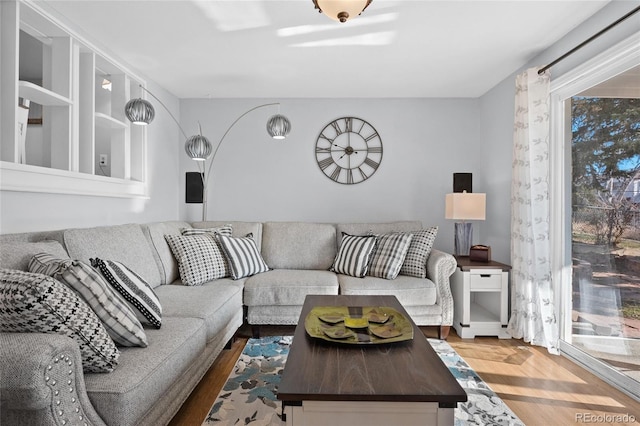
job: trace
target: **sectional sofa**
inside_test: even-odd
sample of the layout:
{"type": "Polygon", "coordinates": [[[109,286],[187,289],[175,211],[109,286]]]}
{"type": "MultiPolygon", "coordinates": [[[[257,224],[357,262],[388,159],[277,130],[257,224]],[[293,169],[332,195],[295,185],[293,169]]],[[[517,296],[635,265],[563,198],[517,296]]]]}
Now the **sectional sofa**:
{"type": "MultiPolygon", "coordinates": [[[[377,235],[399,232],[409,233],[423,229],[418,221],[340,224],[289,222],[204,222],[192,223],[173,221],[146,224],[132,224],[82,229],[0,235],[0,269],[26,271],[34,254],[43,253],[88,263],[97,258],[126,264],[154,290],[162,309],[162,323],[160,328],[145,326],[148,347],[119,347],[118,365],[110,373],[92,373],[83,368],[83,361],[79,346],[71,337],[57,334],[10,332],[0,332],[0,424],[18,424],[157,425],[168,423],[211,365],[245,320],[254,327],[254,334],[258,334],[260,324],[296,324],[306,294],[395,294],[418,325],[439,326],[441,337],[446,338],[453,318],[453,303],[448,280],[457,265],[452,255],[432,249],[425,266],[426,278],[399,275],[395,280],[369,276],[358,278],[329,271],[339,249],[343,232],[352,235],[377,235]],[[184,229],[207,229],[231,224],[234,236],[250,236],[255,242],[269,271],[238,279],[229,277],[216,279],[197,286],[182,285],[180,267],[165,235],[180,236],[184,229]]],[[[0,291],[0,310],[5,309],[9,292],[0,291]]]]}

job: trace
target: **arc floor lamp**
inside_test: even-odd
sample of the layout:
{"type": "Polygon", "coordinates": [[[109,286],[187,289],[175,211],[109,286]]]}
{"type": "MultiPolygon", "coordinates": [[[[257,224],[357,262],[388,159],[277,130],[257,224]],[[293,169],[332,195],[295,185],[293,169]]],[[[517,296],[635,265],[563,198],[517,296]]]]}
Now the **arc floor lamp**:
{"type": "MultiPolygon", "coordinates": [[[[188,156],[196,162],[202,179],[203,191],[203,197],[202,202],[203,206],[202,217],[203,222],[207,219],[207,186],[213,163],[220,147],[230,131],[244,116],[257,109],[272,106],[280,106],[280,103],[269,103],[256,106],[241,114],[227,129],[214,149],[208,138],[202,135],[202,130],[199,123],[199,134],[188,136],[175,117],[169,110],[164,103],[146,88],[140,85],[141,89],[160,103],[169,114],[176,124],[185,138],[185,150],[188,156]]],[[[125,107],[125,114],[128,120],[137,125],[146,125],[153,121],[155,114],[155,109],[149,101],[141,98],[129,100],[125,107]]],[[[290,132],[291,128],[290,122],[285,116],[278,113],[270,117],[266,125],[267,132],[274,139],[285,139],[290,132]]]]}

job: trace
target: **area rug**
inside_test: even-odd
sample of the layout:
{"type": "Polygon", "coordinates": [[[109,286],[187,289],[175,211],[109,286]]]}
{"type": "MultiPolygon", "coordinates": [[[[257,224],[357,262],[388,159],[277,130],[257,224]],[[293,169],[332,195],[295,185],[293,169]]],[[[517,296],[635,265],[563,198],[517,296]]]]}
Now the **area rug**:
{"type": "MultiPolygon", "coordinates": [[[[281,403],[277,398],[277,389],[293,336],[273,336],[256,339],[249,339],[230,376],[214,403],[203,424],[221,426],[231,425],[276,426],[286,425],[281,416],[281,403]]],[[[468,396],[468,402],[459,404],[455,411],[455,425],[525,425],[518,418],[446,341],[427,339],[434,349],[466,392],[468,396]]]]}

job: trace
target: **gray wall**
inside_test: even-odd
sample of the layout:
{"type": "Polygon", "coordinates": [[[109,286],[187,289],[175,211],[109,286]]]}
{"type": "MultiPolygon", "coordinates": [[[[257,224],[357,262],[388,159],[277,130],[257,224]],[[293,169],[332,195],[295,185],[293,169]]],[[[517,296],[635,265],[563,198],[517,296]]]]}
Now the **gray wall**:
{"type": "MultiPolygon", "coordinates": [[[[292,122],[292,133],[283,141],[274,141],[266,134],[265,125],[269,117],[277,111],[276,107],[257,110],[244,117],[229,133],[218,153],[210,178],[208,218],[212,220],[301,221],[339,222],[344,221],[367,221],[420,220],[426,226],[438,225],[441,229],[435,245],[444,250],[453,251],[453,222],[444,219],[444,197],[452,188],[452,173],[457,172],[472,172],[477,182],[473,191],[486,192],[489,200],[498,195],[484,184],[487,171],[479,159],[484,148],[480,131],[479,100],[473,99],[281,99],[281,111],[292,122]],[[376,128],[383,141],[384,155],[378,171],[365,182],[353,185],[341,185],[330,180],[319,170],[314,153],[316,139],[325,125],[341,116],[355,116],[366,120],[376,128]]],[[[181,100],[182,124],[188,134],[197,132],[197,121],[201,122],[204,134],[216,145],[228,126],[243,112],[256,105],[271,102],[263,99],[229,99],[195,100],[181,100]]],[[[184,171],[196,171],[195,163],[181,151],[180,217],[187,220],[199,220],[201,213],[201,204],[184,204],[184,171]]],[[[479,230],[484,224],[477,221],[475,230],[479,230]]]]}
{"type": "MultiPolygon", "coordinates": [[[[176,183],[179,179],[178,148],[179,133],[176,125],[162,108],[158,105],[154,122],[148,128],[148,163],[149,199],[139,199],[84,196],[6,191],[0,192],[0,233],[8,233],[105,225],[178,219],[178,187],[176,183]]],[[[177,99],[159,87],[152,84],[148,86],[175,114],[179,114],[179,105],[177,99]]]]}

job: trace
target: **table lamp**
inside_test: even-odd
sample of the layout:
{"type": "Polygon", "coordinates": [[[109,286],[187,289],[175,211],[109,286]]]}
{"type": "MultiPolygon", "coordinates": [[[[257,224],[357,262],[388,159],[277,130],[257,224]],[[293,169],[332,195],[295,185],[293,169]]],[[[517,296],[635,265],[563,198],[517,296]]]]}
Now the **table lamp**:
{"type": "Polygon", "coordinates": [[[445,205],[445,218],[460,221],[455,223],[455,235],[454,239],[455,251],[455,255],[460,256],[469,256],[470,248],[472,244],[472,233],[473,235],[472,223],[465,221],[472,220],[485,220],[486,208],[486,194],[482,193],[471,193],[465,192],[446,194],[445,205]]]}

